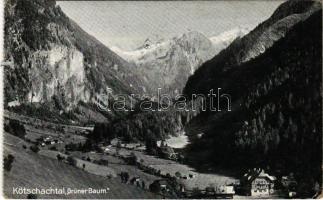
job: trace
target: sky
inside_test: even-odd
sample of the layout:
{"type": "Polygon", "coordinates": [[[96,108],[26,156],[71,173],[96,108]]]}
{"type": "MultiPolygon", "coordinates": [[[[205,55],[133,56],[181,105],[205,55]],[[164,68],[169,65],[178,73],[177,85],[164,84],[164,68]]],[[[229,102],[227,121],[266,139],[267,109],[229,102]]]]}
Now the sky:
{"type": "Polygon", "coordinates": [[[253,28],[260,23],[270,17],[273,12],[283,1],[257,1],[253,0],[245,1],[238,1],[59,1],[57,4],[61,7],[65,14],[76,22],[87,32],[95,37],[104,44],[109,47],[117,47],[126,50],[132,50],[137,48],[142,45],[147,38],[155,38],[157,37],[167,39],[177,36],[189,31],[199,31],[208,37],[215,36],[223,32],[231,30],[240,27],[253,28]]]}

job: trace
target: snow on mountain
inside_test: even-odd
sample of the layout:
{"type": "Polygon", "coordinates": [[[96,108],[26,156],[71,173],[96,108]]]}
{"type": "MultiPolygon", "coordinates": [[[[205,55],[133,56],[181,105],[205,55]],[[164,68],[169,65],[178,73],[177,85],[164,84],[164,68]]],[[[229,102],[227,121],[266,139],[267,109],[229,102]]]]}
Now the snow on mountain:
{"type": "Polygon", "coordinates": [[[209,38],[213,44],[216,50],[216,53],[218,53],[223,49],[229,46],[236,38],[241,37],[247,34],[250,30],[250,29],[245,27],[243,28],[239,27],[228,31],[226,31],[216,36],[211,37],[209,38]]]}
{"type": "Polygon", "coordinates": [[[148,40],[146,40],[143,46],[133,51],[125,51],[120,48],[115,46],[110,49],[126,60],[130,62],[140,63],[140,61],[143,62],[145,58],[146,59],[151,60],[167,51],[170,47],[171,45],[171,41],[167,41],[162,43],[150,44],[146,42],[148,40]]]}
{"type": "Polygon", "coordinates": [[[196,31],[191,31],[170,39],[168,40],[163,39],[158,36],[154,38],[147,38],[141,46],[135,50],[131,51],[125,51],[117,47],[113,47],[110,49],[129,62],[134,63],[138,72],[142,75],[144,80],[149,82],[153,89],[162,88],[171,94],[176,94],[180,93],[189,76],[193,74],[197,68],[205,62],[213,57],[223,49],[227,47],[234,39],[247,33],[248,29],[235,28],[237,29],[230,30],[214,37],[208,38],[204,35],[196,31]]]}
{"type": "MultiPolygon", "coordinates": [[[[163,54],[170,49],[172,45],[174,45],[176,39],[190,35],[202,34],[197,32],[192,31],[177,37],[172,38],[168,40],[163,39],[159,37],[156,39],[147,38],[142,45],[138,48],[132,51],[126,51],[118,47],[114,46],[110,48],[113,51],[122,57],[126,60],[131,62],[131,61],[136,63],[145,62],[144,59],[150,60],[155,58],[153,56],[158,57],[163,54]]],[[[217,53],[228,46],[232,42],[238,37],[242,37],[250,31],[250,29],[245,27],[238,27],[231,30],[227,31],[215,36],[209,37],[209,39],[212,43],[215,49],[215,53],[217,53]]]]}
{"type": "Polygon", "coordinates": [[[135,64],[137,72],[142,75],[143,80],[149,83],[153,91],[162,88],[162,90],[171,94],[175,95],[180,93],[188,78],[196,69],[200,65],[215,55],[215,49],[209,39],[201,33],[192,31],[177,37],[174,37],[169,40],[165,40],[160,38],[156,39],[148,39],[137,49],[133,51],[124,51],[116,47],[112,47],[111,49],[127,61],[135,64]]]}

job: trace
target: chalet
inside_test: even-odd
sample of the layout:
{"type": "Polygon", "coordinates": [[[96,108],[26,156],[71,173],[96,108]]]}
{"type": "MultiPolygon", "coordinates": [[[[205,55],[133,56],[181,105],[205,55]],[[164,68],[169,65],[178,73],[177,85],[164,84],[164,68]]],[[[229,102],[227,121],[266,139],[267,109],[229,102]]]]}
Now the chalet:
{"type": "Polygon", "coordinates": [[[244,174],[240,182],[241,182],[241,187],[243,191],[244,194],[247,195],[259,197],[268,196],[272,195],[274,192],[274,184],[276,180],[276,178],[264,172],[264,170],[258,169],[252,169],[254,170],[249,170],[248,173],[244,174]]]}

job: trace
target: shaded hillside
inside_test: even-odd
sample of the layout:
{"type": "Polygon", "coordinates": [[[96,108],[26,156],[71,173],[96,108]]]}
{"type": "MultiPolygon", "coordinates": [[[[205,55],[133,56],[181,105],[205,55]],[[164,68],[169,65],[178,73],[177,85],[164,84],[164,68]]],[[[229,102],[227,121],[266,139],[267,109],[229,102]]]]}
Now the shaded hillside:
{"type": "MultiPolygon", "coordinates": [[[[185,125],[195,116],[200,112],[196,111],[189,111],[177,110],[175,105],[171,105],[167,106],[166,104],[158,105],[158,103],[150,101],[147,99],[140,101],[136,104],[134,111],[130,112],[129,115],[122,117],[124,118],[117,119],[108,124],[96,124],[94,132],[94,140],[99,143],[105,141],[109,141],[114,138],[118,137],[122,138],[124,142],[144,141],[148,138],[153,137],[159,140],[166,139],[170,136],[176,136],[183,133],[185,125]],[[169,109],[162,109],[166,107],[169,109]]],[[[192,107],[192,105],[188,105],[188,107],[192,107]]],[[[195,107],[199,107],[197,104],[195,107]]]]}
{"type": "MultiPolygon", "coordinates": [[[[55,1],[35,0],[37,1],[25,0],[5,0],[5,60],[12,64],[5,69],[5,103],[16,101],[19,104],[33,103],[52,104],[57,108],[64,111],[73,109],[81,101],[90,104],[99,93],[107,93],[110,87],[112,94],[120,94],[141,93],[144,85],[137,74],[131,70],[132,66],[84,31],[61,11],[60,7],[55,5],[55,1]]],[[[128,103],[131,97],[126,98],[128,103]]],[[[116,113],[110,113],[111,116],[116,113]]]]}
{"type": "MultiPolygon", "coordinates": [[[[224,92],[230,94],[232,98],[232,111],[224,113],[209,112],[203,115],[198,116],[194,125],[199,127],[204,133],[200,139],[196,138],[187,149],[187,154],[192,164],[201,169],[212,166],[230,168],[241,172],[247,168],[259,167],[268,168],[277,175],[285,175],[293,171],[299,183],[297,190],[300,197],[309,197],[314,193],[313,189],[316,182],[321,184],[321,167],[322,151],[321,147],[322,119],[321,113],[322,107],[322,75],[321,71],[322,63],[321,57],[322,53],[321,45],[322,41],[322,20],[321,9],[317,9],[320,4],[306,1],[289,1],[281,5],[270,19],[245,36],[243,40],[238,40],[209,62],[205,63],[189,81],[185,88],[186,94],[190,95],[193,92],[202,93],[212,88],[222,88],[224,92]],[[243,41],[254,37],[256,32],[266,31],[262,26],[269,26],[273,33],[278,31],[273,20],[281,19],[281,21],[294,19],[295,15],[299,20],[285,29],[283,36],[276,40],[262,52],[254,58],[239,62],[229,60],[224,62],[226,56],[234,55],[232,48],[243,45],[243,41]],[[300,15],[296,15],[290,13],[306,13],[300,15]]],[[[270,44],[270,37],[265,40],[260,40],[261,43],[270,44]]],[[[249,41],[248,45],[256,45],[249,41]]]]}
{"type": "Polygon", "coordinates": [[[295,1],[288,1],[279,6],[277,10],[272,15],[270,18],[259,25],[253,30],[242,38],[238,38],[225,49],[209,61],[203,64],[189,79],[183,92],[189,96],[194,93],[207,93],[215,84],[223,81],[222,74],[230,70],[230,68],[235,67],[256,57],[263,53],[277,41],[285,36],[288,31],[296,24],[307,19],[311,14],[321,8],[320,2],[316,1],[306,1],[299,0],[295,1]]]}

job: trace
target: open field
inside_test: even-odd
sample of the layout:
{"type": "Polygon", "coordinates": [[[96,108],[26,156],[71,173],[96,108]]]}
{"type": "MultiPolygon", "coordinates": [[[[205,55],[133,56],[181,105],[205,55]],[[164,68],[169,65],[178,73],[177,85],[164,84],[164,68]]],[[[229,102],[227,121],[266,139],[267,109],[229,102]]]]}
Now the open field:
{"type": "MultiPolygon", "coordinates": [[[[106,177],[108,176],[117,177],[117,174],[112,168],[101,165],[95,164],[91,162],[76,158],[75,158],[77,162],[76,163],[76,167],[80,168],[81,169],[83,168],[83,164],[85,166],[84,171],[88,172],[92,174],[101,176],[106,177]]],[[[67,155],[56,151],[46,150],[41,150],[38,154],[54,159],[58,158],[56,156],[59,154],[64,157],[68,157],[67,155]]]]}
{"type": "Polygon", "coordinates": [[[133,177],[140,177],[140,180],[145,182],[147,188],[149,184],[150,184],[155,180],[159,179],[161,178],[147,173],[146,173],[134,166],[126,164],[123,160],[115,156],[105,154],[101,153],[96,153],[92,152],[92,153],[71,152],[71,156],[72,155],[78,158],[84,157],[88,157],[92,160],[99,160],[103,159],[104,160],[108,160],[109,163],[108,166],[114,173],[119,174],[122,172],[128,172],[130,176],[130,180],[133,177]]]}
{"type": "Polygon", "coordinates": [[[86,172],[82,170],[58,161],[32,152],[22,148],[23,141],[16,137],[6,133],[4,136],[4,155],[11,154],[15,157],[11,171],[4,173],[4,193],[7,198],[26,198],[26,195],[12,195],[13,187],[40,188],[70,188],[85,189],[89,188],[98,189],[109,188],[110,190],[105,194],[72,194],[68,196],[55,194],[56,195],[36,195],[40,198],[136,198],[140,199],[147,198],[160,198],[154,194],[131,185],[122,184],[119,179],[113,178],[109,179],[101,176],[97,176],[86,172]]]}
{"type": "MultiPolygon", "coordinates": [[[[166,175],[168,172],[171,176],[175,176],[175,172],[180,172],[182,176],[189,177],[190,173],[194,178],[182,179],[181,178],[181,182],[185,185],[186,189],[190,190],[195,187],[203,189],[211,185],[224,185],[237,182],[235,178],[217,174],[212,173],[208,174],[198,172],[194,169],[186,165],[178,163],[178,162],[170,160],[159,158],[154,156],[148,155],[141,151],[137,151],[125,149],[124,147],[119,150],[119,155],[124,156],[128,156],[133,152],[136,156],[138,160],[143,160],[142,165],[153,168],[161,171],[161,174],[166,175]]],[[[110,149],[109,153],[116,154],[116,150],[115,147],[109,147],[110,149]]]]}

